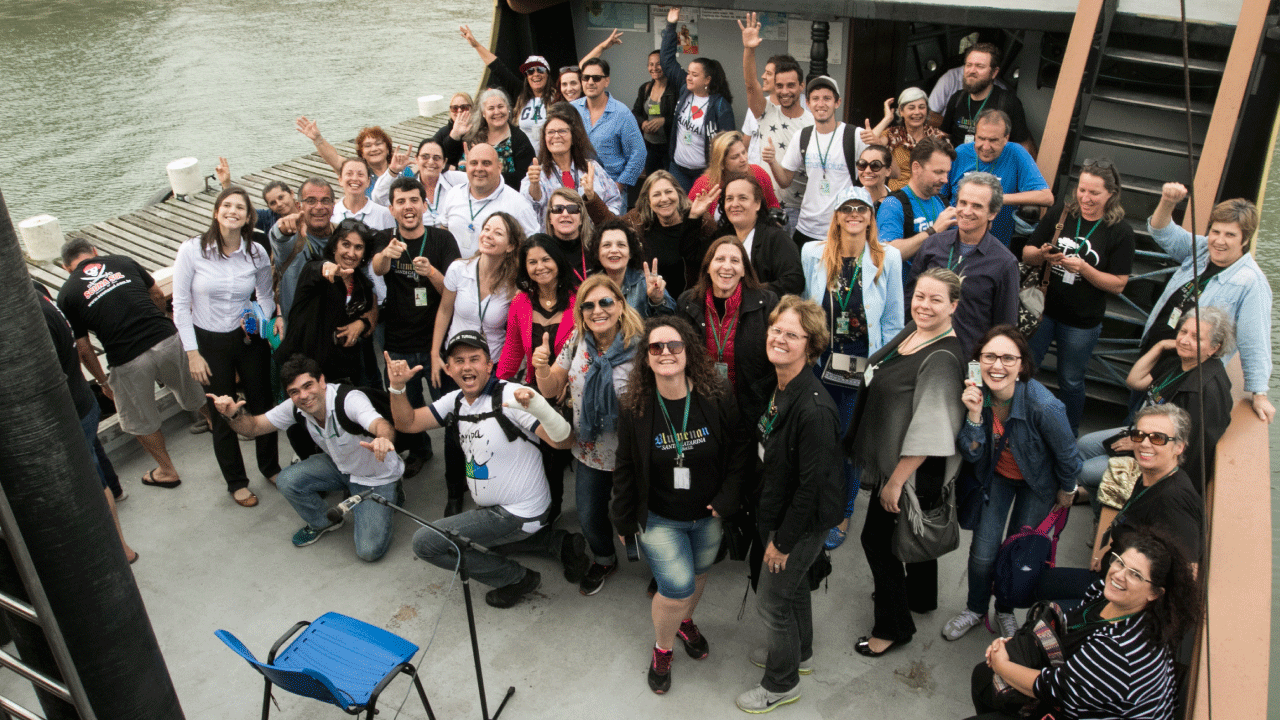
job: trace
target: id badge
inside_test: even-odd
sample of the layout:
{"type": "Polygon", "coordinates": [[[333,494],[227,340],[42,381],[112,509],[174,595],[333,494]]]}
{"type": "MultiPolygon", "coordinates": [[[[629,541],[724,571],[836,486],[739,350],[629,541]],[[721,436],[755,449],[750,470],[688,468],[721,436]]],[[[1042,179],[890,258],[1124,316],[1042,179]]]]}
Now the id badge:
{"type": "Polygon", "coordinates": [[[863,378],[863,383],[864,387],[870,385],[873,379],[877,366],[878,365],[869,365],[866,369],[863,378]]]}
{"type": "Polygon", "coordinates": [[[1181,308],[1174,308],[1170,314],[1168,322],[1168,326],[1172,329],[1177,329],[1179,325],[1179,322],[1183,314],[1181,308]]]}
{"type": "Polygon", "coordinates": [[[846,315],[842,314],[836,318],[836,333],[839,335],[848,335],[850,327],[849,319],[846,315]]]}
{"type": "Polygon", "coordinates": [[[427,289],[424,287],[416,287],[414,290],[414,302],[416,307],[425,307],[429,305],[427,289]]]}
{"type": "Polygon", "coordinates": [[[729,376],[727,363],[721,362],[715,362],[715,370],[720,377],[727,380],[729,376]]]}
{"type": "Polygon", "coordinates": [[[831,368],[836,371],[845,373],[849,373],[852,369],[851,356],[843,353],[833,353],[831,357],[831,368]]]}
{"type": "Polygon", "coordinates": [[[974,143],[975,139],[975,135],[970,133],[965,135],[964,143],[969,144],[974,143]]]}
{"type": "Polygon", "coordinates": [[[693,133],[687,130],[682,132],[681,136],[682,140],[685,145],[693,145],[693,133]]]}
{"type": "Polygon", "coordinates": [[[1077,276],[1076,273],[1064,271],[1061,277],[1061,281],[1065,284],[1069,285],[1073,285],[1077,276]]]}
{"type": "Polygon", "coordinates": [[[820,194],[825,195],[831,195],[831,184],[829,180],[824,177],[819,183],[819,190],[820,194]]]}
{"type": "Polygon", "coordinates": [[[674,467],[673,472],[674,490],[687,490],[691,489],[690,478],[690,469],[683,467],[674,467]]]}

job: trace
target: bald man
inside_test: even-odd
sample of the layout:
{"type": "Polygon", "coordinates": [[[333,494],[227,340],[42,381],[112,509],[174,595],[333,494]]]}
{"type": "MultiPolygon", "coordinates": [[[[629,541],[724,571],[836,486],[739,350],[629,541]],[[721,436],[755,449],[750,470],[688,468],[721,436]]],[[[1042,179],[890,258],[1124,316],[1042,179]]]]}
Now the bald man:
{"type": "Polygon", "coordinates": [[[479,233],[486,219],[495,212],[505,212],[515,217],[526,233],[530,235],[539,231],[539,222],[531,204],[518,191],[505,185],[502,176],[502,163],[492,145],[480,143],[469,147],[466,153],[466,184],[450,192],[446,197],[440,216],[457,243],[462,258],[469,258],[477,250],[479,233]]]}

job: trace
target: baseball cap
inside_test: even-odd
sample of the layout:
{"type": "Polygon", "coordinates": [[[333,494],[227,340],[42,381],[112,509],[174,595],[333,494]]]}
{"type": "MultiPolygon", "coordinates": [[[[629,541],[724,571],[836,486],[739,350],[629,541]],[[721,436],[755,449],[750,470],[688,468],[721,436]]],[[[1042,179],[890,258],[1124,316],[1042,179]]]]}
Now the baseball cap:
{"type": "Polygon", "coordinates": [[[447,342],[444,354],[447,358],[457,347],[469,347],[482,350],[488,355],[489,353],[489,347],[487,342],[483,336],[478,332],[473,330],[463,330],[452,336],[447,342]]]}
{"type": "Polygon", "coordinates": [[[531,55],[526,60],[519,68],[520,73],[525,73],[532,68],[539,67],[549,73],[550,69],[549,63],[543,56],[531,55]]]}
{"type": "Polygon", "coordinates": [[[850,186],[841,191],[837,197],[837,209],[846,205],[854,203],[861,203],[874,209],[875,205],[871,197],[869,192],[865,187],[857,186],[850,186]]]}
{"type": "Polygon", "coordinates": [[[840,90],[835,80],[831,77],[827,75],[821,75],[812,78],[808,81],[805,92],[806,97],[818,88],[825,87],[831,90],[838,100],[840,97],[840,90]]]}

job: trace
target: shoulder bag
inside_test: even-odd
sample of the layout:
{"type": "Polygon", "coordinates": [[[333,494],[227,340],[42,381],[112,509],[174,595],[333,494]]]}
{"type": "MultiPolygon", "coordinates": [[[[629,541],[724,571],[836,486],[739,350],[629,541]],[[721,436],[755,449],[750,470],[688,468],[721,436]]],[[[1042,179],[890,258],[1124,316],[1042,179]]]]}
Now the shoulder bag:
{"type": "MultiPolygon", "coordinates": [[[[1047,290],[1051,274],[1051,264],[1046,260],[1039,268],[1019,262],[1020,278],[1019,304],[1017,325],[1020,332],[1029,340],[1037,330],[1043,315],[1047,290]]],[[[1067,213],[1065,206],[1056,225],[1050,244],[1056,244],[1064,226],[1067,213]]]]}

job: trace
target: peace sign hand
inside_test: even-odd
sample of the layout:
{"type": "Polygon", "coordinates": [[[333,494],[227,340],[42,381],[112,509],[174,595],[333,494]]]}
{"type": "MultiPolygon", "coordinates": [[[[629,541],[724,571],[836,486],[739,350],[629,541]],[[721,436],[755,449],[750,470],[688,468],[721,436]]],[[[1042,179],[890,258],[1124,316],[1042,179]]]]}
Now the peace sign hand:
{"type": "Polygon", "coordinates": [[[652,262],[652,269],[647,261],[643,264],[644,276],[646,287],[646,292],[650,304],[655,306],[663,304],[666,286],[666,282],[658,272],[658,260],[656,256],[652,262]]]}
{"type": "Polygon", "coordinates": [[[595,178],[595,162],[588,162],[588,166],[586,171],[582,177],[580,183],[580,193],[585,201],[589,201],[595,198],[594,182],[595,178]]]}
{"type": "Polygon", "coordinates": [[[215,175],[217,180],[224,189],[230,188],[231,182],[231,178],[229,164],[225,157],[219,157],[219,161],[215,169],[215,175]]]}
{"type": "Polygon", "coordinates": [[[389,168],[393,175],[399,175],[409,162],[409,156],[406,148],[401,146],[397,146],[389,162],[389,168]]]}

